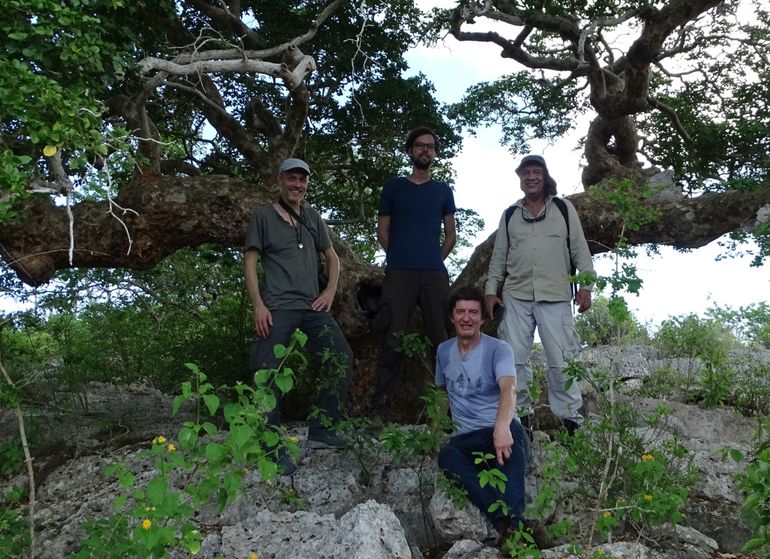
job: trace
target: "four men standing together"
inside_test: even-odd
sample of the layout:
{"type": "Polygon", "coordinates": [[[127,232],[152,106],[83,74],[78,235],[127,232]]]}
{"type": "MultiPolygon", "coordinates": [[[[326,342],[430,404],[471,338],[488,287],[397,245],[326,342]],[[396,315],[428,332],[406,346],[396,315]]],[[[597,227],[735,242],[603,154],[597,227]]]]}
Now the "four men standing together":
{"type": "MultiPolygon", "coordinates": [[[[503,533],[523,519],[524,481],[533,409],[528,388],[533,376],[529,360],[536,325],[548,360],[549,405],[571,435],[580,425],[582,402],[577,382],[567,383],[563,373],[567,361],[580,347],[571,312],[570,276],[577,270],[594,276],[589,249],[577,214],[570,202],[556,197],[556,185],[542,156],[526,156],[516,170],[524,196],[502,215],[494,245],[485,290],[460,289],[450,298],[448,276],[444,261],[455,245],[455,202],[449,185],[431,178],[430,169],[439,148],[438,136],[429,128],[418,128],[409,135],[404,146],[413,164],[411,175],[391,179],[383,185],[378,212],[377,237],[386,254],[386,270],[378,319],[385,333],[377,365],[377,380],[372,403],[376,413],[386,420],[400,381],[402,356],[399,335],[406,331],[414,306],[420,306],[426,334],[436,349],[435,383],[447,391],[456,432],[439,454],[439,466],[468,491],[470,498],[503,533]],[[477,475],[480,467],[498,467],[509,479],[502,496],[489,486],[480,488],[477,475]],[[490,317],[498,306],[505,308],[496,339],[480,333],[485,311],[490,317]],[[510,509],[510,517],[503,516],[499,508],[489,513],[489,505],[502,498],[510,509]],[[473,457],[478,450],[495,456],[493,463],[477,465],[473,457]],[[447,341],[447,313],[457,336],[447,341]]],[[[252,215],[244,248],[244,272],[253,310],[257,338],[252,348],[252,369],[277,367],[273,345],[286,342],[297,327],[307,333],[310,356],[334,352],[339,371],[326,371],[317,404],[321,414],[335,421],[347,394],[353,362],[352,351],[330,313],[339,275],[339,262],[320,214],[304,202],[310,169],[302,159],[288,159],[282,163],[277,181],[281,191],[277,203],[257,208],[252,215]],[[318,287],[318,253],[325,256],[329,277],[327,286],[318,287]],[[255,265],[261,257],[264,275],[260,281],[255,265]]],[[[343,441],[317,417],[309,425],[308,444],[312,447],[339,447],[343,441]]],[[[591,285],[581,285],[574,298],[580,313],[591,306],[591,285]]],[[[297,468],[283,453],[278,463],[287,475],[297,468]]]]}

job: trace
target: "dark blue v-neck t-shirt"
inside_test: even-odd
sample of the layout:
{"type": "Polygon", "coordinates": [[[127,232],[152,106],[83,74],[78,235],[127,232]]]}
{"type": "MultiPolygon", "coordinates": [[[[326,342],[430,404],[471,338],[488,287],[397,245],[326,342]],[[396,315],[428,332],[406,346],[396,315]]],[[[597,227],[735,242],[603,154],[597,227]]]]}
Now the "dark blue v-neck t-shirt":
{"type": "Polygon", "coordinates": [[[418,185],[405,177],[394,177],[385,182],[381,194],[378,215],[391,217],[386,258],[387,269],[407,270],[412,269],[428,269],[445,270],[441,250],[441,232],[444,216],[454,214],[456,210],[452,190],[447,184],[433,179],[418,185]]]}

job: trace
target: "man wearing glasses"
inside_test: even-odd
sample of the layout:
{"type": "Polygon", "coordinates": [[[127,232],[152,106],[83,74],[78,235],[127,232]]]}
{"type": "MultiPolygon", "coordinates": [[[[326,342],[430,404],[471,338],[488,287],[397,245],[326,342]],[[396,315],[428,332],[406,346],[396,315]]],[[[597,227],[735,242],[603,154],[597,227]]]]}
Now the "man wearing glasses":
{"type": "Polygon", "coordinates": [[[421,126],[409,133],[404,147],[414,166],[409,176],[392,178],[385,182],[381,194],[378,213],[377,237],[386,254],[386,271],[377,324],[385,331],[377,366],[377,382],[373,399],[374,412],[383,420],[389,420],[392,402],[400,383],[402,360],[400,334],[406,331],[412,311],[419,304],[426,334],[435,348],[447,338],[447,307],[449,286],[447,270],[443,262],[455,245],[456,235],[454,214],[455,206],[452,190],[446,183],[431,179],[430,170],[439,148],[438,138],[432,130],[421,126]]]}
{"type": "MultiPolygon", "coordinates": [[[[556,183],[549,173],[544,159],[537,155],[526,155],[516,170],[524,197],[504,212],[500,222],[489,266],[485,291],[485,306],[490,317],[497,306],[502,306],[505,311],[498,327],[498,336],[508,342],[514,351],[517,380],[517,402],[521,423],[531,434],[533,407],[528,387],[532,379],[532,370],[529,361],[535,330],[537,326],[547,360],[548,397],[551,410],[562,422],[570,435],[582,424],[583,417],[578,413],[583,401],[577,381],[568,382],[563,372],[568,360],[580,350],[580,341],[574,325],[571,306],[572,293],[570,276],[576,270],[595,276],[590,253],[577,212],[571,202],[556,197],[556,183]],[[497,294],[502,283],[502,300],[497,294]]],[[[591,307],[591,285],[581,285],[574,296],[579,312],[583,313],[591,307]]]]}

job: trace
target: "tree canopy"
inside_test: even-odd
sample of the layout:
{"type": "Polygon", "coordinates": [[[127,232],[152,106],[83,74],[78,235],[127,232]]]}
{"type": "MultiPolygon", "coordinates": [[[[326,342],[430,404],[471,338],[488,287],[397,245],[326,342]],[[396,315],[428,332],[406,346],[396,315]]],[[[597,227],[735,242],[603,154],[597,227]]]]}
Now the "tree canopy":
{"type": "MultiPolygon", "coordinates": [[[[10,0],[0,19],[6,45],[0,58],[0,87],[9,93],[0,98],[0,257],[25,283],[38,286],[66,268],[119,267],[147,269],[179,249],[210,243],[224,247],[239,247],[251,207],[276,195],[273,181],[280,161],[292,154],[307,159],[314,171],[309,196],[343,239],[335,242],[347,271],[340,287],[352,303],[356,287],[381,273],[363,263],[373,258],[376,203],[380,184],[405,166],[401,144],[408,129],[426,123],[441,135],[445,162],[460,148],[460,129],[501,124],[505,141],[516,152],[526,151],[531,138],[556,139],[587,114],[593,117],[585,135],[583,180],[589,192],[573,197],[595,253],[618,244],[660,243],[697,248],[730,231],[739,239],[753,234],[760,242],[759,262],[767,250],[768,225],[758,217],[770,202],[766,149],[770,99],[767,57],[769,15],[760,3],[710,0],[637,3],[582,1],[559,3],[460,0],[454,9],[424,14],[409,0],[367,3],[342,0],[187,0],[160,2],[112,0],[10,0]],[[432,86],[423,76],[405,77],[407,48],[449,32],[461,41],[492,42],[523,68],[494,82],[474,85],[461,102],[449,108],[436,103],[432,86]],[[619,188],[624,201],[648,209],[648,218],[630,228],[619,208],[619,188]],[[671,173],[676,186],[657,193],[648,180],[661,170],[671,173]],[[739,10],[752,10],[752,23],[740,23],[739,10]]],[[[475,224],[471,212],[459,229],[468,232],[475,224]]],[[[451,179],[451,166],[442,166],[436,172],[451,179]]]]}

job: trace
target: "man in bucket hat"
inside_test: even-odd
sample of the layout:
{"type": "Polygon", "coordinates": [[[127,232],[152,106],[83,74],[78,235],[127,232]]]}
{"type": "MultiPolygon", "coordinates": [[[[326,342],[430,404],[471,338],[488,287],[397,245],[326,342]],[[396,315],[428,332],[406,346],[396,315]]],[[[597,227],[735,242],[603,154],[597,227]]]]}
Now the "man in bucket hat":
{"type": "MultiPolygon", "coordinates": [[[[510,344],[514,352],[517,377],[517,403],[521,424],[531,432],[533,408],[529,388],[533,376],[529,361],[535,330],[537,326],[547,360],[548,397],[551,410],[561,421],[571,435],[584,420],[579,411],[583,403],[577,381],[568,382],[564,374],[566,361],[580,350],[580,342],[572,318],[570,276],[574,269],[595,276],[590,253],[577,212],[571,202],[556,197],[556,183],[549,173],[544,158],[538,155],[526,155],[516,169],[524,196],[504,213],[500,221],[490,262],[485,290],[485,307],[490,316],[499,304],[505,311],[498,327],[498,336],[510,344]],[[502,286],[502,298],[498,296],[498,289],[502,286]]],[[[574,298],[580,313],[587,311],[591,305],[591,285],[581,285],[574,298]]]]}

